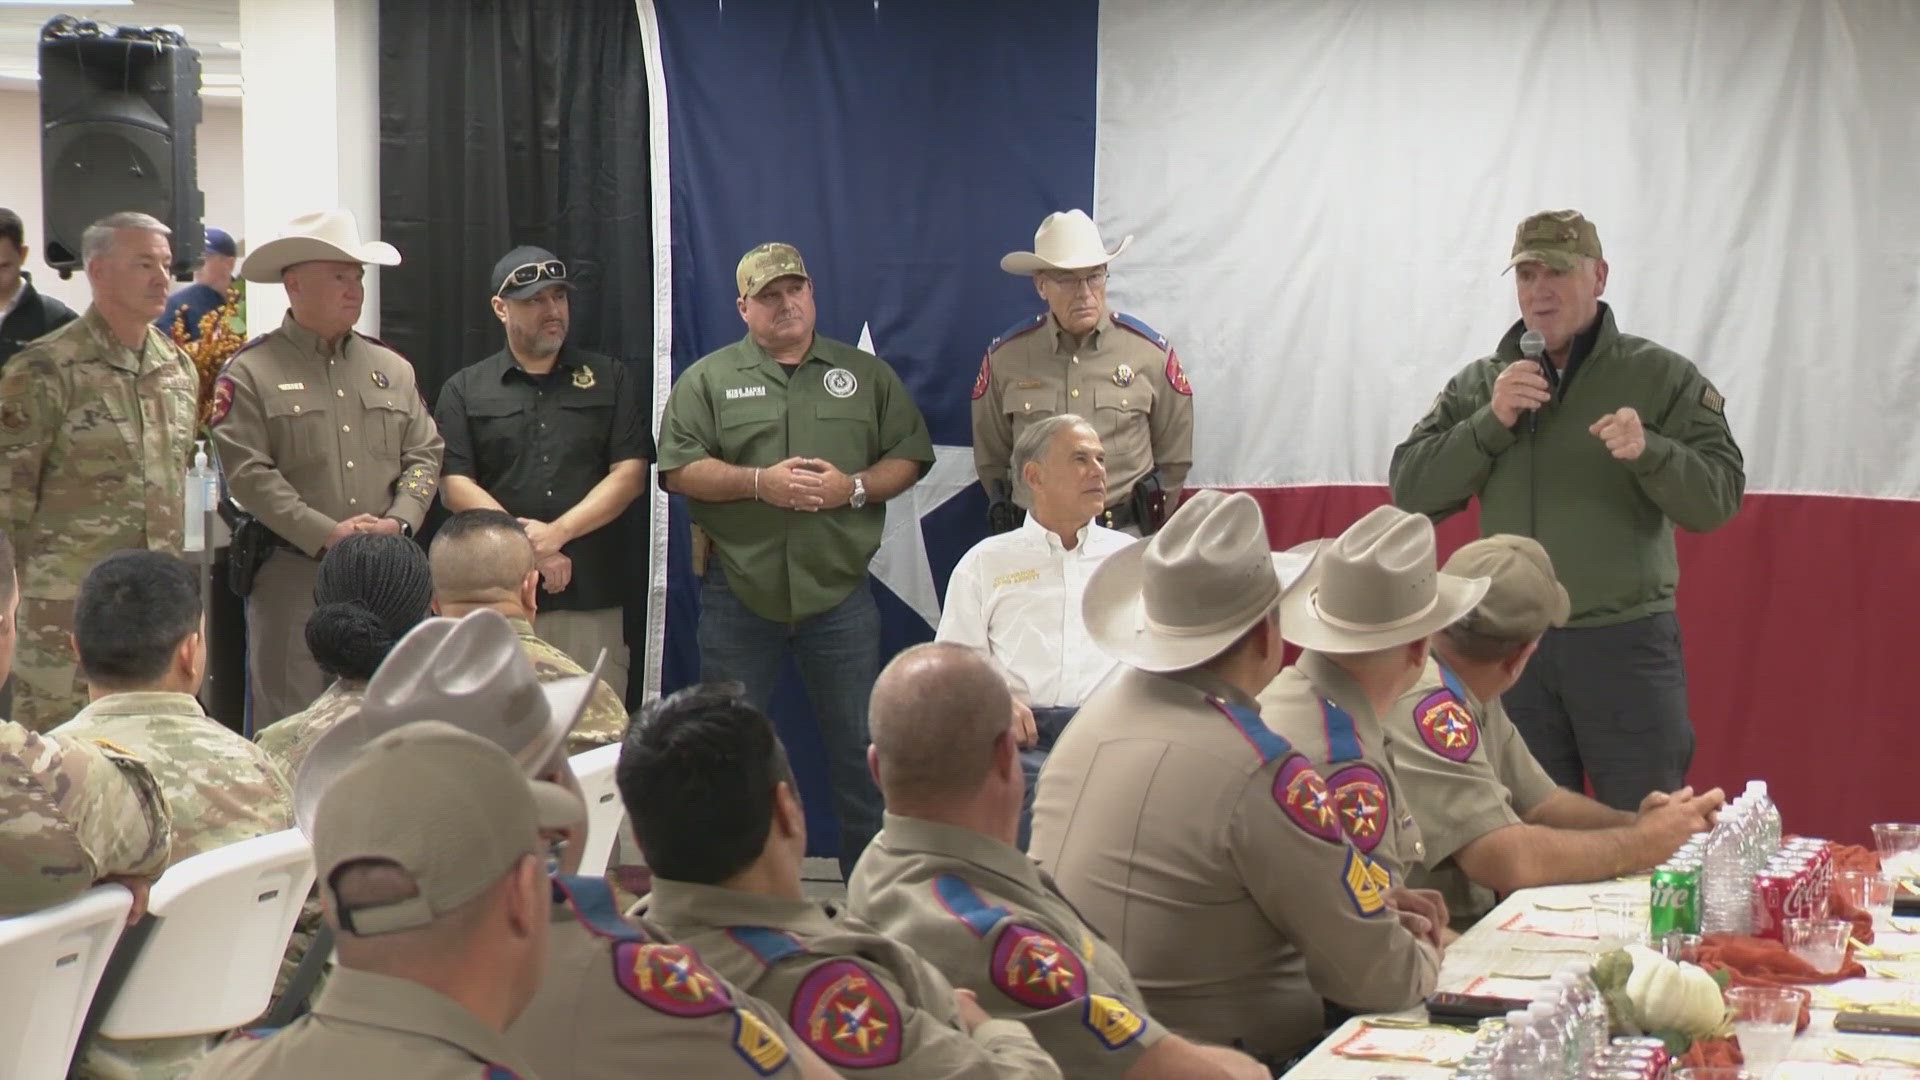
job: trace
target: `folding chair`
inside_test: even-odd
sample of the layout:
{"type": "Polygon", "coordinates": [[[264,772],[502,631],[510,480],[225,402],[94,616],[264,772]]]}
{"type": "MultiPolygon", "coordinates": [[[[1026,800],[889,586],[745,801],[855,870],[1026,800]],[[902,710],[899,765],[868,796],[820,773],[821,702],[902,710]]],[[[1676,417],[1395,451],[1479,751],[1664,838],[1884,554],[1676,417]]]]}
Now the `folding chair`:
{"type": "Polygon", "coordinates": [[[616,742],[572,757],[569,761],[582,789],[588,812],[588,831],[583,846],[582,859],[578,874],[595,878],[604,874],[626,815],[615,783],[615,772],[621,747],[616,742]]]}
{"type": "Polygon", "coordinates": [[[65,1077],[91,1002],[115,944],[120,938],[133,902],[132,894],[120,885],[100,885],[65,903],[32,914],[0,920],[0,1075],[21,1080],[58,1080],[65,1077]]]}

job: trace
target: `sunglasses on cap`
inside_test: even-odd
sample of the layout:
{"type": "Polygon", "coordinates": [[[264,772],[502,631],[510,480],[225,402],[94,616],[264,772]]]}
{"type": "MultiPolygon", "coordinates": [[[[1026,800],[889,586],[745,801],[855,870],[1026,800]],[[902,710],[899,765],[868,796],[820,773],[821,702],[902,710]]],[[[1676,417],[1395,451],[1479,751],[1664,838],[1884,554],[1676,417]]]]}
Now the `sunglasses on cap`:
{"type": "Polygon", "coordinates": [[[508,288],[523,287],[544,280],[563,282],[567,281],[567,271],[564,262],[556,259],[523,264],[508,273],[496,292],[497,297],[508,288]]]}

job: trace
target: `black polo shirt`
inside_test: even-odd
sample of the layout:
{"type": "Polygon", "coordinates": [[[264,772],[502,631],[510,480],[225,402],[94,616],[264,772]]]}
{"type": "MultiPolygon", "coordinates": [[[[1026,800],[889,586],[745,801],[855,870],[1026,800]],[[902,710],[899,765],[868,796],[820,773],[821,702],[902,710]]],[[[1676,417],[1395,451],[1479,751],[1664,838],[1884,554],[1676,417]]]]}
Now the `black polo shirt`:
{"type": "MultiPolygon", "coordinates": [[[[551,522],[578,503],[620,461],[655,458],[640,378],[624,362],[565,345],[550,373],[538,377],[523,370],[506,349],[453,375],[442,388],[434,416],[446,444],[442,473],[470,477],[515,516],[551,522]]],[[[592,610],[621,606],[626,593],[619,522],[615,522],[569,543],[561,550],[574,562],[571,584],[559,594],[541,593],[540,604],[550,610],[592,610]]]]}

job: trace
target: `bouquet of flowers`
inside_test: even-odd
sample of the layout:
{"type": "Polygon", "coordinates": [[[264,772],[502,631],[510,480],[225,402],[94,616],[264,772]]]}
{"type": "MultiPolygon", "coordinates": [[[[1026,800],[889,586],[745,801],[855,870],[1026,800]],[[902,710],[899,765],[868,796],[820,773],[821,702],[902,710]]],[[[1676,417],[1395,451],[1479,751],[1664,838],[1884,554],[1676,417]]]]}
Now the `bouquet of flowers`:
{"type": "Polygon", "coordinates": [[[211,416],[216,381],[227,360],[245,344],[245,335],[234,330],[242,300],[238,287],[228,290],[222,306],[201,317],[197,337],[186,324],[185,310],[176,315],[173,325],[167,329],[168,335],[193,361],[199,381],[196,428],[203,433],[207,430],[211,416]]]}

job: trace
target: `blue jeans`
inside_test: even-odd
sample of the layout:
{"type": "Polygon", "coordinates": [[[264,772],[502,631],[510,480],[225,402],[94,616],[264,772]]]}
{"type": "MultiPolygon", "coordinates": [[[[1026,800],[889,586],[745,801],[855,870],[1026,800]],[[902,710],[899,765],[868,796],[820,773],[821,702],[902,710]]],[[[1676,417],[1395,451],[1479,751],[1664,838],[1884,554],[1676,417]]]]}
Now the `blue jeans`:
{"type": "Polygon", "coordinates": [[[787,651],[793,653],[826,750],[834,809],[840,825],[839,862],[846,875],[880,827],[883,801],[867,769],[869,697],[879,669],[880,616],[869,583],[863,581],[848,597],[829,610],[793,623],[776,622],[755,614],[733,594],[716,557],[710,564],[703,583],[698,638],[704,682],[740,682],[749,700],[763,712],[768,709],[787,651]]]}
{"type": "Polygon", "coordinates": [[[1035,718],[1038,739],[1035,747],[1021,750],[1020,756],[1026,783],[1018,833],[1017,845],[1023,852],[1027,850],[1030,840],[1032,815],[1038,778],[1047,756],[1068,723],[1077,712],[1077,707],[1037,707],[1032,710],[1035,718]]]}

